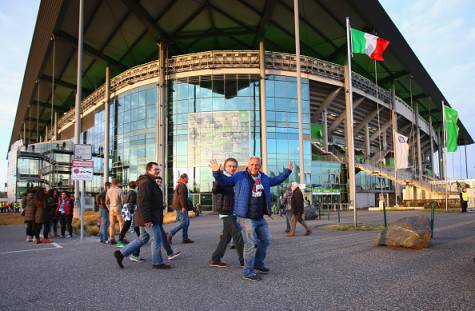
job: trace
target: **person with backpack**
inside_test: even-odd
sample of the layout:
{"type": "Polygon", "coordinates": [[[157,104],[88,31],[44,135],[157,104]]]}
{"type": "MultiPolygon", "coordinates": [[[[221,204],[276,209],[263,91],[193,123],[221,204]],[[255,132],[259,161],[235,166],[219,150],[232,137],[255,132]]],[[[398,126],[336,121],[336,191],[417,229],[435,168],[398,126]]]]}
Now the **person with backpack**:
{"type": "Polygon", "coordinates": [[[122,209],[121,215],[124,220],[124,224],[121,230],[119,237],[119,241],[116,246],[121,247],[125,246],[129,242],[125,238],[127,232],[130,228],[132,221],[136,208],[137,200],[136,185],[135,181],[128,182],[129,190],[126,196],[125,203],[122,209]]]}
{"type": "Polygon", "coordinates": [[[173,194],[173,198],[172,205],[176,212],[176,218],[177,224],[170,232],[167,236],[167,240],[171,245],[173,236],[179,231],[182,230],[182,242],[185,244],[195,242],[188,237],[188,231],[190,220],[188,213],[189,210],[192,210],[192,204],[188,197],[188,191],[187,184],[189,180],[187,173],[183,173],[178,180],[177,185],[173,194]]]}
{"type": "MultiPolygon", "coordinates": [[[[212,190],[212,195],[213,209],[219,213],[219,217],[223,223],[223,230],[217,247],[213,253],[208,263],[209,266],[223,268],[228,267],[228,264],[221,261],[225,254],[226,248],[229,242],[233,239],[235,244],[241,268],[244,267],[243,248],[243,241],[240,229],[236,222],[236,218],[233,214],[234,210],[234,188],[229,186],[226,187],[214,182],[212,190]]],[[[224,163],[224,169],[223,174],[229,177],[233,175],[236,171],[238,166],[237,160],[233,158],[227,158],[224,163]]]]}

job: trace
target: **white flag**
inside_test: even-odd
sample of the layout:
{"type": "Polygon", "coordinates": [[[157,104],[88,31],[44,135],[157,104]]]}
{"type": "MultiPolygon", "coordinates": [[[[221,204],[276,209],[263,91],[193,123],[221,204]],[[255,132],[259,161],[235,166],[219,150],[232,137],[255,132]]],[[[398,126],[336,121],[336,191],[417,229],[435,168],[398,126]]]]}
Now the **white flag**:
{"type": "Polygon", "coordinates": [[[408,168],[409,166],[409,150],[408,137],[396,132],[396,142],[395,146],[396,150],[396,154],[395,158],[396,164],[398,169],[408,168]]]}

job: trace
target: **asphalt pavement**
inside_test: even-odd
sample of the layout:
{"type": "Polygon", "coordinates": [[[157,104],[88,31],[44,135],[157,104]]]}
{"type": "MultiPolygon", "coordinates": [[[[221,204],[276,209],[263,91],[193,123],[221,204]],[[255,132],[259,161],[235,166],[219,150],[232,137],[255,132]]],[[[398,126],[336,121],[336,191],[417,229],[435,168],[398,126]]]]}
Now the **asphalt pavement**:
{"type": "MultiPolygon", "coordinates": [[[[207,262],[217,244],[222,224],[215,214],[192,219],[189,233],[195,244],[181,244],[181,237],[175,236],[173,248],[184,253],[170,263],[174,268],[166,271],[151,269],[149,244],[143,248],[142,255],[148,260],[142,264],[124,260],[125,268],[121,271],[112,255],[115,247],[101,244],[93,237],[80,242],[76,236],[72,239],[56,239],[53,245],[35,245],[25,242],[23,226],[0,226],[0,310],[239,310],[475,310],[475,214],[437,214],[435,236],[430,248],[423,250],[393,249],[374,246],[377,232],[333,232],[324,228],[323,224],[336,222],[335,214],[328,220],[308,221],[314,234],[304,237],[302,228],[298,226],[298,236],[289,239],[284,234],[285,221],[278,216],[269,221],[272,237],[266,264],[272,271],[259,282],[252,282],[240,279],[241,273],[235,250],[228,250],[223,260],[233,266],[223,269],[207,267],[207,262]]],[[[359,222],[382,221],[381,212],[360,212],[359,222]]],[[[422,212],[391,212],[388,217],[390,222],[403,216],[414,215],[422,212]]],[[[352,222],[352,213],[343,213],[342,222],[352,222]]]]}

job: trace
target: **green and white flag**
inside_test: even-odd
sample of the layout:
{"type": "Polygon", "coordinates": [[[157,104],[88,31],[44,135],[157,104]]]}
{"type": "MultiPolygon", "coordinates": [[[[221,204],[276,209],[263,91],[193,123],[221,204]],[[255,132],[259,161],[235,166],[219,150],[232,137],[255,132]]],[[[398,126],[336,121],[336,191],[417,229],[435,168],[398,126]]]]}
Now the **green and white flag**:
{"type": "Polygon", "coordinates": [[[446,142],[447,152],[456,152],[458,146],[457,141],[458,143],[458,137],[459,129],[457,125],[458,117],[458,113],[456,110],[444,105],[445,121],[446,138],[446,142]]]}

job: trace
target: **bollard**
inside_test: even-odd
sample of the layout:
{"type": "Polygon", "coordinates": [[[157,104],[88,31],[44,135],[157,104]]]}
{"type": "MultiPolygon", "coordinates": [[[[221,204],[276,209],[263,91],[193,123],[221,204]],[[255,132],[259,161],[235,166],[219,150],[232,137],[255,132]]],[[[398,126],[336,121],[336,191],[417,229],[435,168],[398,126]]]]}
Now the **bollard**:
{"type": "Polygon", "coordinates": [[[384,222],[384,227],[387,228],[387,217],[386,204],[383,204],[383,208],[384,222]]]}
{"type": "Polygon", "coordinates": [[[435,214],[435,201],[432,201],[431,208],[431,238],[433,238],[434,230],[435,214]]]}

